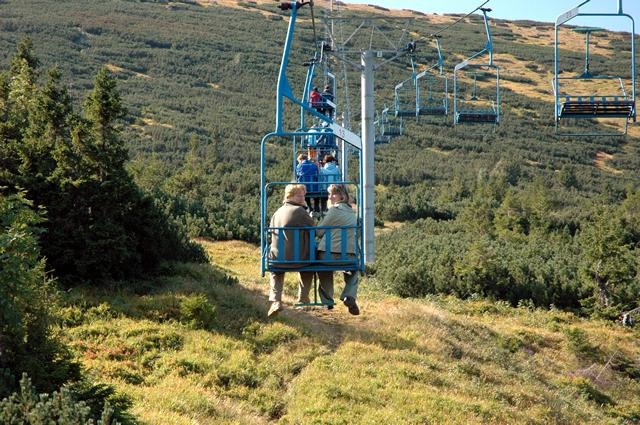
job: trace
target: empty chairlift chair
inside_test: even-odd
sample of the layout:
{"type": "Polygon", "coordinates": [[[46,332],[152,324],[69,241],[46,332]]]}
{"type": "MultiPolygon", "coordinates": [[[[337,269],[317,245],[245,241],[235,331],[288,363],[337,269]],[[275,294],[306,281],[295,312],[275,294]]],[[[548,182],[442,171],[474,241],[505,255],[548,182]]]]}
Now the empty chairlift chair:
{"type": "MultiPolygon", "coordinates": [[[[592,0],[586,0],[576,7],[558,17],[555,26],[555,64],[553,84],[555,103],[554,113],[556,132],[559,132],[560,121],[567,118],[580,119],[609,118],[619,118],[625,120],[625,134],[627,133],[629,120],[636,120],[636,104],[635,81],[636,77],[635,64],[635,37],[631,37],[630,71],[629,76],[613,75],[595,75],[590,68],[590,38],[592,33],[599,32],[600,28],[589,27],[575,28],[574,31],[585,35],[585,67],[579,75],[564,77],[558,75],[563,72],[560,68],[558,49],[559,37],[559,29],[562,25],[579,16],[597,17],[618,17],[631,20],[631,34],[635,32],[635,24],[633,18],[622,11],[622,0],[618,0],[618,13],[580,13],[580,7],[592,0]],[[631,94],[625,89],[624,79],[631,80],[631,94]],[[605,85],[607,90],[602,92],[605,85]]],[[[573,136],[598,136],[603,135],[612,136],[621,134],[608,132],[593,132],[583,133],[566,133],[560,135],[573,136]]]]}
{"type": "Polygon", "coordinates": [[[492,9],[480,8],[483,14],[485,29],[487,37],[487,43],[484,49],[476,53],[466,60],[456,65],[454,69],[454,124],[470,123],[485,124],[498,124],[500,120],[500,80],[499,67],[493,63],[493,50],[492,39],[487,14],[492,9]],[[491,79],[495,73],[495,96],[486,96],[484,91],[478,91],[478,76],[491,75],[491,79]],[[489,61],[479,63],[470,61],[477,59],[485,54],[489,54],[489,61]],[[471,86],[471,92],[462,89],[463,85],[467,87],[471,86]]]}
{"type": "Polygon", "coordinates": [[[389,110],[386,106],[381,113],[380,121],[381,133],[382,136],[397,137],[401,136],[403,131],[403,119],[399,117],[397,118],[390,116],[389,110]]]}
{"type": "Polygon", "coordinates": [[[435,115],[446,116],[448,113],[448,80],[443,71],[444,64],[438,36],[432,36],[436,43],[437,57],[437,62],[428,69],[421,72],[416,75],[417,105],[418,115],[435,115]]]}

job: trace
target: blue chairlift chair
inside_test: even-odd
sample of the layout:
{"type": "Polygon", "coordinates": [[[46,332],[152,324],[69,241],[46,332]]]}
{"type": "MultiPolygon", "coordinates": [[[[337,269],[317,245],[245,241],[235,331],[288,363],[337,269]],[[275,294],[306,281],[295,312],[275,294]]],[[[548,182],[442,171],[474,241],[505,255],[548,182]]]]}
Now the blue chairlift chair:
{"type": "Polygon", "coordinates": [[[590,35],[602,29],[591,27],[577,28],[573,30],[585,35],[585,65],[581,74],[576,76],[560,77],[561,70],[559,65],[558,46],[560,26],[577,17],[583,16],[594,17],[618,17],[631,20],[631,34],[635,34],[635,23],[633,17],[627,14],[623,13],[622,0],[618,0],[618,13],[580,13],[580,8],[591,0],[585,0],[576,7],[558,16],[555,25],[555,63],[553,85],[555,104],[554,113],[556,132],[559,132],[560,120],[568,118],[580,119],[619,118],[625,120],[625,129],[624,134],[607,132],[571,133],[558,133],[565,136],[612,136],[627,135],[629,120],[636,121],[636,88],[635,37],[631,35],[631,94],[626,90],[622,75],[595,75],[590,68],[589,53],[590,35]],[[586,93],[561,93],[561,82],[568,86],[577,82],[582,82],[593,88],[586,93]],[[607,80],[615,82],[616,92],[604,94],[595,94],[595,82],[607,80]]]}
{"type": "MultiPolygon", "coordinates": [[[[362,180],[362,146],[360,137],[335,123],[332,118],[320,113],[309,105],[306,89],[301,99],[294,95],[287,77],[287,69],[298,9],[309,3],[293,2],[279,4],[282,10],[292,10],[278,78],[276,109],[276,130],[264,136],[261,142],[261,259],[261,272],[264,277],[265,272],[304,271],[358,271],[364,274],[364,258],[362,252],[363,240],[362,215],[363,211],[362,194],[362,186],[357,183],[362,180]],[[349,150],[358,156],[359,171],[357,181],[334,182],[353,185],[356,189],[357,209],[358,220],[356,226],[327,226],[322,228],[327,235],[326,240],[330,240],[330,235],[339,232],[342,236],[342,245],[339,252],[334,252],[335,258],[326,258],[316,253],[317,244],[315,235],[319,227],[271,227],[268,197],[276,193],[277,189],[295,181],[296,145],[309,138],[317,136],[317,132],[309,132],[303,123],[297,131],[288,131],[283,128],[283,110],[285,97],[300,107],[302,119],[306,113],[326,123],[336,136],[353,147],[349,150]],[[283,181],[281,176],[274,181],[269,181],[267,174],[266,146],[283,141],[291,146],[293,154],[292,162],[294,169],[290,181],[283,181]],[[278,242],[283,244],[285,239],[292,242],[296,253],[300,252],[300,242],[304,231],[309,234],[309,258],[299,258],[299,254],[291,258],[284,258],[284,249],[279,249],[279,258],[270,258],[271,235],[278,234],[278,242]],[[356,248],[355,256],[350,256],[346,251],[346,245],[352,239],[356,248]]],[[[314,293],[314,302],[303,305],[326,305],[317,301],[317,287],[314,293]]],[[[272,202],[273,206],[280,202],[272,202]]],[[[275,195],[281,197],[282,193],[275,195]]]]}
{"type": "Polygon", "coordinates": [[[446,116],[448,113],[448,80],[443,71],[444,64],[439,41],[439,36],[433,36],[436,44],[437,56],[437,62],[429,68],[416,75],[417,105],[417,109],[418,115],[442,115],[446,116]]]}
{"type": "Polygon", "coordinates": [[[384,130],[384,126],[381,118],[376,111],[377,118],[374,122],[375,128],[376,129],[375,134],[374,144],[379,145],[390,144],[391,140],[392,140],[392,136],[388,136],[383,135],[384,130]]]}
{"type": "Polygon", "coordinates": [[[417,100],[418,92],[416,82],[416,71],[414,59],[414,55],[409,55],[412,71],[410,78],[406,79],[395,86],[394,91],[394,95],[395,117],[413,117],[417,116],[417,100]]]}
{"type": "Polygon", "coordinates": [[[499,67],[493,63],[493,48],[491,32],[488,23],[487,13],[492,10],[488,8],[480,8],[483,14],[487,43],[484,49],[476,53],[469,58],[455,66],[454,71],[454,125],[464,123],[489,124],[498,124],[500,119],[500,84],[499,67]],[[478,69],[484,72],[496,73],[496,91],[495,98],[487,99],[479,99],[477,91],[477,73],[478,69]],[[462,74],[470,70],[474,75],[474,87],[471,97],[462,99],[461,95],[460,82],[463,77],[462,74]],[[489,54],[489,61],[484,63],[471,63],[469,62],[486,54],[489,54]]]}
{"type": "Polygon", "coordinates": [[[398,137],[402,135],[403,131],[404,122],[401,117],[390,117],[389,107],[386,107],[382,110],[380,119],[381,135],[383,136],[398,137]]]}
{"type": "MultiPolygon", "coordinates": [[[[337,80],[334,74],[330,72],[328,65],[327,67],[326,59],[323,54],[323,49],[318,53],[316,53],[313,59],[305,63],[308,67],[302,98],[308,100],[313,87],[319,87],[322,91],[321,87],[330,86],[332,91],[330,100],[327,96],[322,96],[322,100],[314,105],[308,104],[312,109],[324,116],[330,118],[334,115],[337,108],[336,97],[336,84],[337,80]],[[316,75],[316,67],[321,64],[324,65],[322,74],[316,75]],[[321,113],[320,111],[325,111],[325,113],[321,113]],[[328,115],[326,111],[329,111],[328,115]]],[[[301,110],[301,127],[304,128],[305,122],[305,109],[301,110]]],[[[316,124],[322,121],[328,122],[329,120],[315,116],[315,120],[316,124]]]]}

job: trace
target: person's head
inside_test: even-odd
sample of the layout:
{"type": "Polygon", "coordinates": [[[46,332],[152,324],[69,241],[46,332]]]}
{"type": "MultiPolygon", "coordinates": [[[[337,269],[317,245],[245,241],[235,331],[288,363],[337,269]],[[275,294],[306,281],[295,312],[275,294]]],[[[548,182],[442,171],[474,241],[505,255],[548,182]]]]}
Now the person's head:
{"type": "Polygon", "coordinates": [[[336,162],[336,159],[331,155],[325,155],[323,159],[323,161],[325,164],[328,163],[336,162]]]}
{"type": "Polygon", "coordinates": [[[340,203],[349,203],[349,195],[348,190],[346,185],[342,184],[332,184],[328,186],[329,201],[334,205],[340,203]]]}
{"type": "Polygon", "coordinates": [[[297,158],[298,162],[300,162],[304,161],[308,159],[308,156],[306,154],[302,153],[300,154],[299,154],[297,158]]]}
{"type": "Polygon", "coordinates": [[[317,92],[318,91],[318,87],[314,87],[313,86],[312,91],[316,91],[317,92]]]}
{"type": "Polygon", "coordinates": [[[289,184],[285,187],[285,191],[284,200],[287,201],[291,201],[300,204],[304,204],[306,192],[306,188],[304,184],[289,184]]]}
{"type": "Polygon", "coordinates": [[[332,90],[332,89],[331,85],[327,85],[324,87],[324,91],[329,92],[333,91],[332,90]]]}

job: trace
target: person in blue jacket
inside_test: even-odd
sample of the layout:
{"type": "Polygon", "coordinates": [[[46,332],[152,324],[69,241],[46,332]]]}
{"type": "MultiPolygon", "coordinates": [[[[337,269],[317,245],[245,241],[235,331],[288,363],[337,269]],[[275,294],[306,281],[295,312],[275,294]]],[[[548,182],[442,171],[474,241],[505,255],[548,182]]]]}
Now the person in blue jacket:
{"type": "Polygon", "coordinates": [[[331,155],[325,155],[323,159],[324,165],[320,170],[319,182],[321,183],[318,188],[322,195],[319,199],[320,201],[320,207],[323,212],[327,211],[327,205],[328,195],[327,190],[330,184],[341,181],[342,179],[340,170],[338,167],[337,160],[331,155]]]}
{"type": "MultiPolygon", "coordinates": [[[[311,195],[318,192],[317,184],[319,172],[318,166],[313,162],[309,160],[306,154],[302,153],[297,156],[298,164],[296,168],[296,178],[297,182],[305,184],[307,195],[311,195]]],[[[314,211],[319,212],[320,208],[319,202],[315,201],[314,204],[314,211]]],[[[311,196],[306,196],[305,200],[308,206],[311,208],[311,196]]]]}
{"type": "Polygon", "coordinates": [[[337,145],[335,140],[335,136],[332,130],[325,121],[322,125],[322,127],[315,131],[320,131],[322,135],[316,136],[316,143],[317,153],[320,159],[327,155],[334,155],[334,152],[337,151],[337,145]]]}

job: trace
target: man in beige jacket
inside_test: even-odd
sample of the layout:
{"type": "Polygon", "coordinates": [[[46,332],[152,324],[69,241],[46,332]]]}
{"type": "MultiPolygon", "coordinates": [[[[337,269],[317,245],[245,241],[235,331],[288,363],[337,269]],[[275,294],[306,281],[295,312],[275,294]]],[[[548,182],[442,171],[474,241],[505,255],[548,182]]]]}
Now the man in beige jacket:
{"type": "MultiPolygon", "coordinates": [[[[270,222],[270,227],[314,227],[315,223],[305,208],[305,201],[306,189],[304,184],[290,184],[285,187],[285,195],[283,204],[273,215],[270,222]]],[[[299,252],[297,258],[294,254],[294,236],[295,230],[287,229],[283,231],[284,239],[283,243],[284,253],[279,253],[279,231],[271,232],[271,241],[269,259],[287,260],[300,259],[302,263],[289,263],[280,267],[291,267],[292,271],[297,267],[305,266],[304,260],[309,260],[309,252],[310,238],[309,231],[299,231],[299,252]]],[[[282,295],[285,272],[270,272],[270,290],[269,299],[272,303],[268,312],[269,317],[273,316],[282,311],[282,295]]],[[[313,279],[314,272],[299,272],[300,282],[298,296],[298,302],[309,303],[309,294],[313,279]]]]}

